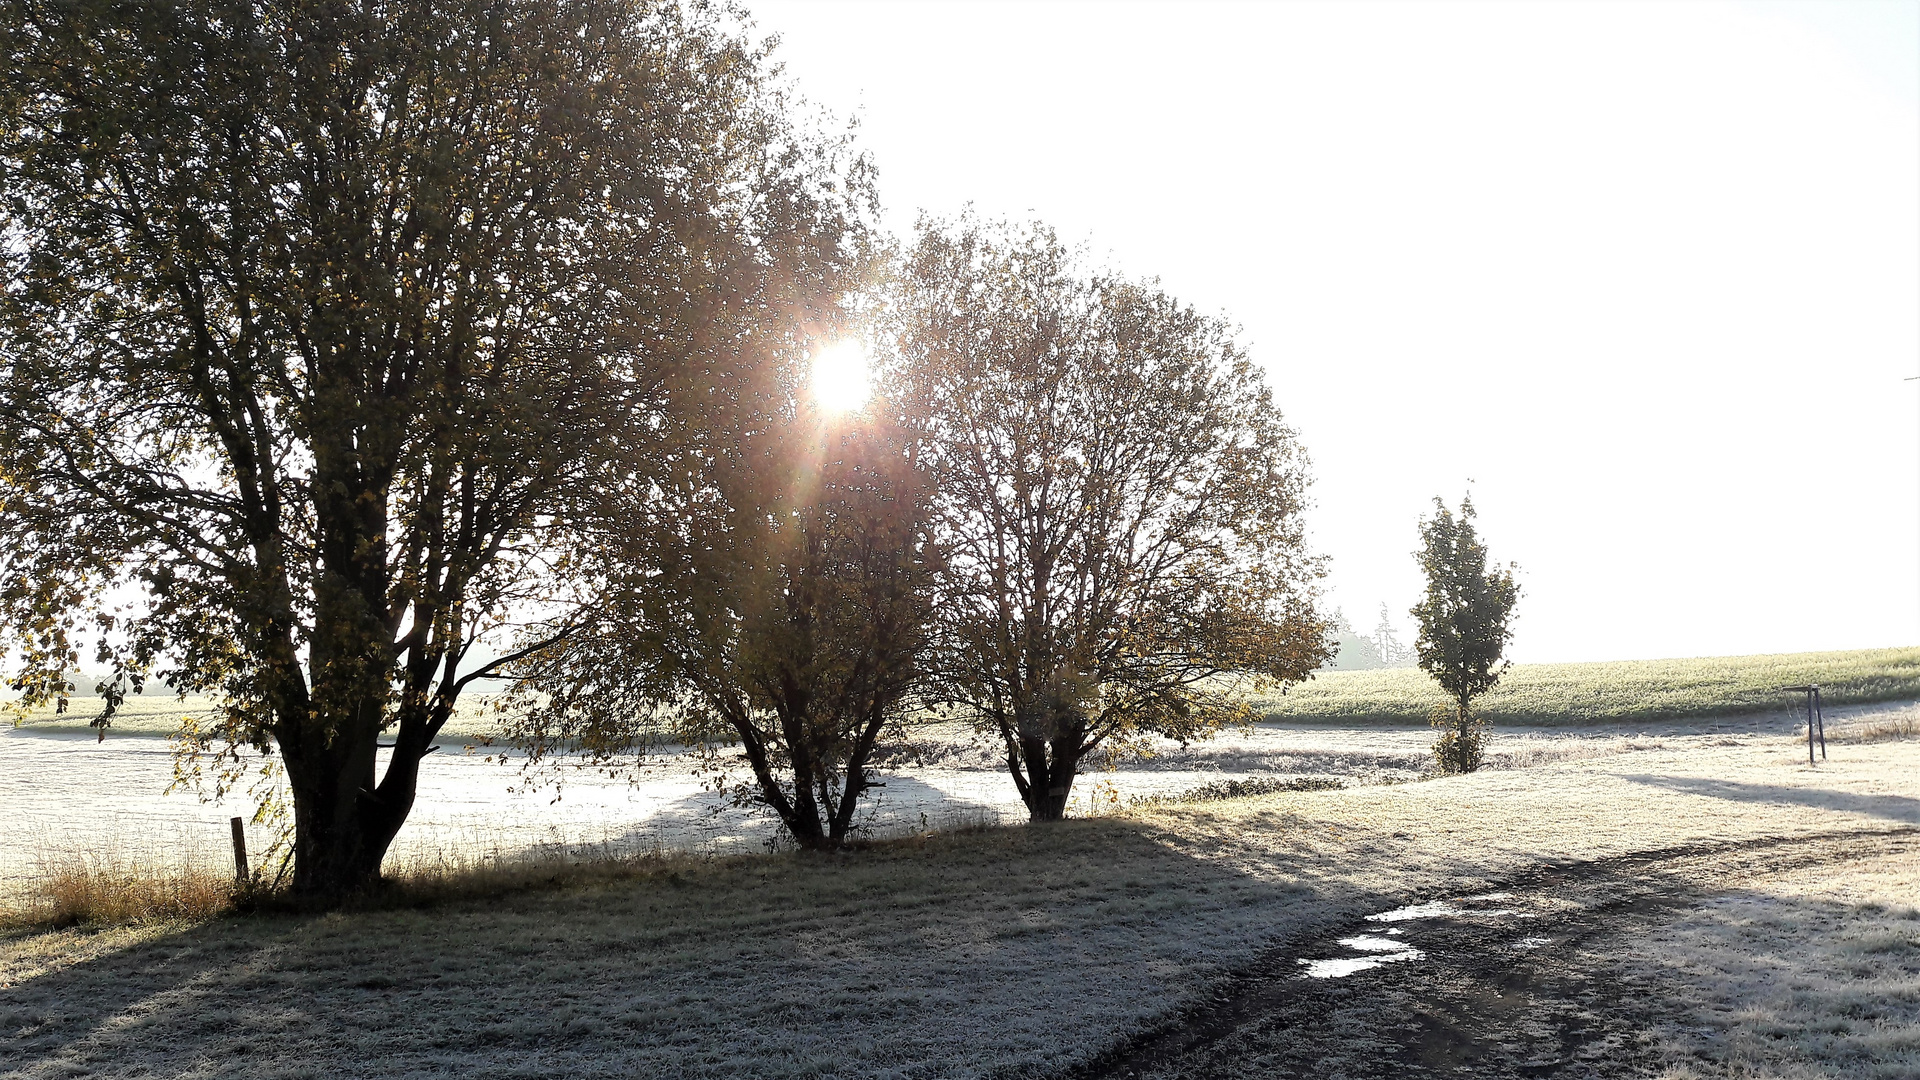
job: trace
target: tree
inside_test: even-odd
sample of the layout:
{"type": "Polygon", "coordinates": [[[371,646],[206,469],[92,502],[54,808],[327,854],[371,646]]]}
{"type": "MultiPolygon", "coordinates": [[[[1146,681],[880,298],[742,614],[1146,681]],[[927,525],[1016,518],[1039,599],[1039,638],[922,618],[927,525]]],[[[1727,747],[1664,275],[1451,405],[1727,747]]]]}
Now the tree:
{"type": "Polygon", "coordinates": [[[295,891],[332,896],[370,884],[413,803],[419,766],[463,690],[513,658],[469,663],[473,648],[519,606],[544,602],[578,557],[580,501],[619,468],[671,482],[692,463],[661,448],[670,428],[658,402],[713,386],[760,342],[830,309],[851,269],[868,198],[862,168],[790,123],[765,57],[727,30],[731,13],[633,0],[187,1],[9,0],[0,39],[0,568],[0,603],[26,704],[59,697],[83,631],[111,645],[115,671],[159,670],[178,691],[217,694],[223,709],[203,743],[278,751],[293,795],[295,891]],[[384,772],[375,757],[383,732],[393,740],[384,772]],[[127,610],[110,609],[130,589],[144,599],[127,610]]]}
{"type": "Polygon", "coordinates": [[[879,736],[899,722],[922,677],[938,556],[928,536],[931,483],[914,438],[883,414],[884,403],[854,419],[825,416],[800,394],[778,390],[722,398],[729,413],[745,400],[768,403],[765,414],[714,418],[690,428],[719,436],[699,455],[713,462],[702,480],[671,490],[651,487],[609,491],[601,505],[601,551],[590,631],[543,649],[520,666],[525,692],[512,732],[538,759],[560,748],[584,753],[590,762],[609,763],[662,738],[685,744],[740,744],[754,779],[735,788],[736,801],[766,805],[802,847],[827,851],[844,846],[862,796],[873,785],[867,765],[879,736]]]}
{"type": "Polygon", "coordinates": [[[1457,517],[1436,497],[1434,517],[1421,520],[1422,550],[1416,553],[1427,580],[1426,598],[1410,610],[1420,629],[1416,647],[1419,664],[1453,700],[1452,711],[1438,711],[1434,725],[1442,732],[1433,751],[1442,772],[1473,772],[1481,765],[1486,723],[1471,713],[1472,700],[1496,685],[1508,665],[1501,657],[1511,636],[1510,621],[1519,593],[1511,568],[1487,568],[1487,552],[1474,527],[1475,512],[1470,497],[1464,499],[1457,517]]]}
{"type": "Polygon", "coordinates": [[[948,560],[939,610],[941,697],[1001,739],[1010,772],[1033,821],[1062,818],[1080,765],[1091,753],[1145,750],[1154,735],[1189,741],[1252,716],[1233,684],[1238,678],[1303,680],[1327,658],[1326,625],[1313,609],[1311,588],[1321,564],[1306,552],[1301,517],[1307,462],[1260,377],[1223,322],[1193,312],[1150,284],[1083,275],[1050,231],[987,226],[967,218],[953,225],[925,224],[905,261],[883,340],[908,413],[922,424],[939,485],[937,538],[948,560]]]}

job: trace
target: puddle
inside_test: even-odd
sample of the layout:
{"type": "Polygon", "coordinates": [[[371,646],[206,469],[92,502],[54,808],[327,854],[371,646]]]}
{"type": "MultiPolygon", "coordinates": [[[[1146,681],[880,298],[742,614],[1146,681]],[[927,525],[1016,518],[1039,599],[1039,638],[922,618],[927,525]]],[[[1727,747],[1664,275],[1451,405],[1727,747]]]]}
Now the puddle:
{"type": "Polygon", "coordinates": [[[1338,944],[1362,952],[1388,952],[1407,951],[1413,948],[1405,942],[1386,937],[1371,935],[1361,935],[1338,940],[1338,944]]]}
{"type": "MultiPolygon", "coordinates": [[[[1407,931],[1397,925],[1338,939],[1337,944],[1361,955],[1344,957],[1316,959],[1299,958],[1296,962],[1304,969],[1300,976],[1308,978],[1340,978],[1392,963],[1423,959],[1427,954],[1404,937],[1407,931]]],[[[1431,901],[1364,916],[1367,923],[1397,923],[1417,920],[1501,916],[1526,916],[1522,912],[1505,908],[1491,910],[1463,905],[1489,904],[1515,899],[1511,892],[1495,892],[1449,900],[1431,901]]],[[[1515,948],[1532,949],[1549,943],[1548,939],[1528,937],[1515,942],[1515,948]]]]}
{"type": "MultiPolygon", "coordinates": [[[[1303,978],[1336,978],[1343,977],[1391,963],[1422,959],[1426,954],[1417,948],[1407,947],[1397,952],[1355,957],[1311,960],[1301,959],[1297,962],[1304,967],[1303,978]]],[[[1394,946],[1400,943],[1388,942],[1394,946]]]]}
{"type": "MultiPolygon", "coordinates": [[[[1449,901],[1434,901],[1423,904],[1413,905],[1365,916],[1366,920],[1372,922],[1398,922],[1419,919],[1468,916],[1513,916],[1524,914],[1514,909],[1483,910],[1462,908],[1449,901]]],[[[1502,899],[1508,898],[1512,894],[1492,894],[1485,897],[1465,897],[1461,902],[1502,899]]]]}
{"type": "Polygon", "coordinates": [[[1418,919],[1465,915],[1465,911],[1446,901],[1433,901],[1428,903],[1407,906],[1380,913],[1364,916],[1367,922],[1397,922],[1418,919]]]}

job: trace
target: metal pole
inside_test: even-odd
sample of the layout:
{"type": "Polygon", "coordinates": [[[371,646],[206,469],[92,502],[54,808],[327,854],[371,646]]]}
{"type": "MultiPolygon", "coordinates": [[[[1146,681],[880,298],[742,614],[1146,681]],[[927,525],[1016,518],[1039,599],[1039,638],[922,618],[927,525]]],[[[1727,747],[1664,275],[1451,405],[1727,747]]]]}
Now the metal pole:
{"type": "Polygon", "coordinates": [[[1824,739],[1824,724],[1823,711],[1821,705],[1820,689],[1816,683],[1812,691],[1814,714],[1818,725],[1821,759],[1825,761],[1827,754],[1824,739]]]}

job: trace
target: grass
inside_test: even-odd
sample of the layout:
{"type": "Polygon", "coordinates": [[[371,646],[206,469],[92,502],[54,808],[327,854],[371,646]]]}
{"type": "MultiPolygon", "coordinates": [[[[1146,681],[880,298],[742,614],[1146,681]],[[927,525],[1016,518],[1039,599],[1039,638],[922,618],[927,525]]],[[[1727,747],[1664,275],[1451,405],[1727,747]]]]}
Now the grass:
{"type": "MultiPolygon", "coordinates": [[[[111,721],[108,738],[129,735],[167,737],[178,732],[183,716],[208,717],[216,704],[212,699],[200,696],[176,697],[164,694],[129,697],[111,721]]],[[[90,723],[102,710],[101,698],[77,696],[70,699],[67,713],[56,713],[52,707],[37,709],[18,719],[20,727],[41,731],[91,732],[90,723]]],[[[477,739],[490,735],[494,730],[490,695],[465,695],[440,736],[445,740],[477,739]]]]}
{"type": "Polygon", "coordinates": [[[1909,709],[1904,711],[1866,717],[1858,721],[1827,725],[1826,736],[1830,742],[1873,742],[1920,737],[1920,709],[1909,709]]]}
{"type": "MultiPolygon", "coordinates": [[[[1592,663],[1515,665],[1479,705],[1495,724],[1566,725],[1613,722],[1658,722],[1781,711],[1797,705],[1799,698],[1779,691],[1780,686],[1816,683],[1822,687],[1824,704],[1835,706],[1920,698],[1920,647],[1809,653],[1592,663]]],[[[1414,668],[1322,672],[1282,694],[1255,699],[1256,713],[1268,721],[1426,723],[1432,709],[1445,701],[1430,677],[1414,668]]],[[[172,735],[183,716],[201,714],[212,706],[208,698],[149,696],[130,699],[114,720],[110,735],[172,735]]],[[[495,720],[487,697],[465,699],[442,735],[448,740],[481,739],[495,733],[495,720]]],[[[21,726],[42,730],[85,731],[100,707],[97,698],[75,698],[67,715],[39,709],[24,719],[21,726]]]]}
{"type": "Polygon", "coordinates": [[[1841,744],[1819,770],[1806,769],[1798,744],[1779,737],[1732,743],[1709,737],[1669,747],[1414,784],[1299,791],[1153,807],[1041,829],[1007,828],[907,837],[848,854],[644,859],[596,869],[497,867],[480,892],[456,863],[401,906],[314,916],[271,914],[96,933],[80,927],[0,938],[0,1056],[28,1075],[635,1075],[670,1077],[977,1077],[1046,1075],[1075,1065],[1216,990],[1224,973],[1275,939],[1313,934],[1404,899],[1484,890],[1493,880],[1552,861],[1755,837],[1912,827],[1920,742],[1841,744]]]}
{"type": "MultiPolygon", "coordinates": [[[[1496,725],[1571,725],[1611,722],[1660,722],[1780,711],[1798,704],[1804,697],[1780,692],[1781,685],[1820,684],[1824,704],[1831,706],[1920,698],[1920,647],[1750,656],[1590,663],[1514,665],[1478,706],[1496,725]]],[[[1284,721],[1426,723],[1432,708],[1445,700],[1426,673],[1410,668],[1323,672],[1307,682],[1255,703],[1263,719],[1284,721]]]]}
{"type": "Polygon", "coordinates": [[[1920,1075],[1920,907],[1920,859],[1910,853],[1862,861],[1838,876],[1828,867],[1780,875],[1713,899],[1636,945],[1635,954],[1641,967],[1665,973],[1681,995],[1669,1004],[1697,1025],[1695,1033],[1665,1032],[1672,1063],[1662,1080],[1763,1077],[1785,1080],[1903,1080],[1920,1075]]]}
{"type": "Polygon", "coordinates": [[[169,862],[134,861],[96,853],[59,860],[37,874],[17,902],[0,911],[0,928],[17,930],[77,926],[137,926],[200,921],[232,911],[237,897],[233,877],[202,867],[169,862]]]}

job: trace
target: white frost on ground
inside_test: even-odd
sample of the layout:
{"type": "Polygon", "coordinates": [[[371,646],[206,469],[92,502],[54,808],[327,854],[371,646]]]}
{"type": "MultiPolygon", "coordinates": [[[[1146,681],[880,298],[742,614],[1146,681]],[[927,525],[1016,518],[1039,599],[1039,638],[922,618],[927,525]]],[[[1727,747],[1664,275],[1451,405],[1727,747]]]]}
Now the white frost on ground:
{"type": "MultiPolygon", "coordinates": [[[[778,831],[766,812],[732,807],[724,797],[705,789],[683,758],[667,754],[634,773],[613,777],[588,769],[565,769],[562,787],[526,790],[518,758],[450,741],[424,759],[415,809],[393,849],[391,867],[462,865],[517,858],[530,852],[579,858],[617,856],[666,849],[722,853],[763,849],[778,831]]],[[[164,794],[174,775],[169,743],[151,735],[110,735],[102,744],[90,730],[0,729],[0,898],[22,889],[47,861],[92,852],[125,864],[230,866],[227,820],[252,815],[253,805],[243,797],[203,803],[190,791],[164,794]]],[[[1134,799],[1175,794],[1212,782],[1257,777],[1329,776],[1353,785],[1414,779],[1428,767],[1432,731],[1419,727],[1263,724],[1184,747],[1167,742],[1153,757],[1083,774],[1075,787],[1078,814],[1114,809],[1134,799]]],[[[889,754],[890,767],[860,813],[860,822],[873,835],[1021,819],[1025,814],[1000,761],[984,745],[954,728],[938,728],[889,754]]],[[[1493,769],[1522,768],[1686,747],[1737,746],[1778,739],[1790,722],[1778,716],[1737,722],[1721,719],[1657,728],[1585,727],[1496,729],[1488,756],[1493,769]]],[[[1916,713],[1914,702],[1828,710],[1831,734],[1916,713]]],[[[258,855],[272,839],[260,828],[249,828],[249,850],[258,855]]]]}
{"type": "Polygon", "coordinates": [[[1709,900],[1635,944],[1631,959],[1643,970],[1661,973],[1683,996],[1672,1004],[1692,1023],[1663,1031],[1675,1062],[1665,1079],[1752,1078],[1763,1080],[1909,1080],[1920,1075],[1920,901],[1920,854],[1909,851],[1857,862],[1840,875],[1829,865],[1774,875],[1709,900]]]}
{"type": "MultiPolygon", "coordinates": [[[[152,931],[137,942],[71,931],[35,936],[1,957],[0,1062],[31,1078],[85,1075],[500,1077],[539,1075],[722,1078],[947,1078],[1045,1075],[1074,1065],[1217,991],[1223,973],[1271,943],[1349,926],[1359,916],[1423,897],[1475,895],[1544,865],[1746,840],[1888,833],[1920,825],[1920,741],[1840,744],[1817,770],[1778,732],[1748,739],[1682,735],[1660,750],[1630,751],[1444,780],[1142,809],[1126,816],[1043,829],[1001,829],[877,847],[854,855],[670,861],[635,878],[400,910],[236,919],[152,931]]],[[[1862,938],[1858,957],[1894,955],[1862,938]]]]}

